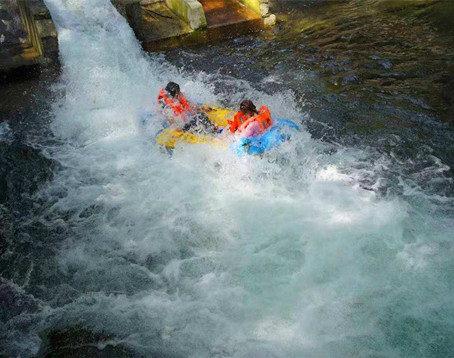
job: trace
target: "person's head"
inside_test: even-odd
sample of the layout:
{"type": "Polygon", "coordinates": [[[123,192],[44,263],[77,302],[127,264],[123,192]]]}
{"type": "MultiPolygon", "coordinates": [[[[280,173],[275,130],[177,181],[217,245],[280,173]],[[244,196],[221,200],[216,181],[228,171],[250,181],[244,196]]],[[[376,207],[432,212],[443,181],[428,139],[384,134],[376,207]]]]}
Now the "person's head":
{"type": "Polygon", "coordinates": [[[180,87],[177,83],[173,82],[169,82],[166,86],[165,89],[168,94],[172,97],[177,99],[180,93],[180,87]]]}
{"type": "Polygon", "coordinates": [[[254,115],[258,113],[256,107],[251,100],[243,100],[240,105],[240,110],[243,114],[254,115]]]}

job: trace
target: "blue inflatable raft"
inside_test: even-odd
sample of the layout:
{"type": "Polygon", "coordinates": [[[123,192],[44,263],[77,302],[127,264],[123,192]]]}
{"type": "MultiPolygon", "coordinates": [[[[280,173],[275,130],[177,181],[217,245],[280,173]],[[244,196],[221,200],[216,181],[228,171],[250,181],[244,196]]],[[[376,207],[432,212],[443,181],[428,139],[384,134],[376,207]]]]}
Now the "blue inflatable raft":
{"type": "Polygon", "coordinates": [[[295,123],[289,120],[281,119],[277,119],[275,122],[267,131],[260,135],[255,137],[240,139],[230,147],[240,156],[244,154],[253,155],[261,154],[271,149],[280,145],[284,142],[289,140],[291,136],[291,130],[297,130],[300,128],[295,123]]]}

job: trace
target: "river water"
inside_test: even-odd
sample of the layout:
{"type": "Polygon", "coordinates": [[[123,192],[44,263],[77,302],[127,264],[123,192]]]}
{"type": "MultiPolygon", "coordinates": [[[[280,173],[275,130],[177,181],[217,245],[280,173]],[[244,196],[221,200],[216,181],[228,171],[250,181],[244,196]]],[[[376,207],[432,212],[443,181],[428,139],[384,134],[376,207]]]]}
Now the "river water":
{"type": "Polygon", "coordinates": [[[7,356],[210,357],[447,357],[454,351],[453,174],[453,42],[449,2],[437,1],[416,2],[352,1],[301,6],[296,10],[281,8],[283,23],[256,36],[246,36],[197,48],[177,49],[155,54],[144,54],[129,27],[107,0],[46,0],[59,31],[61,69],[49,69],[38,79],[2,85],[1,160],[0,335],[0,353],[7,356]],[[153,142],[161,121],[153,114],[145,127],[141,121],[143,113],[153,113],[156,94],[169,79],[180,83],[190,100],[235,108],[244,97],[269,107],[274,117],[292,119],[303,127],[290,141],[261,157],[238,157],[229,151],[202,146],[180,146],[170,155],[153,142]]]}

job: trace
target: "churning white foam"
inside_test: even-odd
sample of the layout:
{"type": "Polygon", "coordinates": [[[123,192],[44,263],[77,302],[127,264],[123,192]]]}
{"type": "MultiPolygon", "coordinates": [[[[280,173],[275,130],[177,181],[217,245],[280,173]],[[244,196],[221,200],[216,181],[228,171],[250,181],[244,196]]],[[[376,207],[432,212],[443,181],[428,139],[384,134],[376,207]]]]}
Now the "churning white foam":
{"type": "Polygon", "coordinates": [[[3,121],[5,122],[0,123],[0,142],[9,142],[11,139],[11,130],[8,122],[7,121],[3,121]]]}

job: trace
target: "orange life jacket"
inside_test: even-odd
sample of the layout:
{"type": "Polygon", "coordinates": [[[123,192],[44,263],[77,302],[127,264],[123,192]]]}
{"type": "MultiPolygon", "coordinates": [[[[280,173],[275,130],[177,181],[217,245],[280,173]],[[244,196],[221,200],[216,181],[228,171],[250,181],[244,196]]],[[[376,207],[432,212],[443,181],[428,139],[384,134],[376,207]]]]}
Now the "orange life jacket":
{"type": "Polygon", "coordinates": [[[233,121],[228,120],[227,123],[228,121],[229,128],[232,133],[236,132],[240,125],[247,121],[248,118],[246,118],[245,114],[244,114],[240,111],[235,114],[233,121]]]}
{"type": "Polygon", "coordinates": [[[235,115],[233,121],[228,121],[230,131],[233,133],[237,131],[240,133],[244,131],[252,122],[257,122],[261,129],[261,134],[273,124],[273,122],[269,110],[266,106],[262,106],[259,110],[257,115],[256,115],[247,119],[244,114],[240,111],[235,115]]]}
{"type": "Polygon", "coordinates": [[[164,89],[159,92],[158,98],[158,102],[162,104],[163,103],[168,107],[172,109],[176,117],[177,116],[181,115],[185,116],[186,112],[193,114],[193,111],[189,103],[184,95],[180,92],[179,98],[178,100],[172,99],[169,98],[165,90],[164,89]]]}

